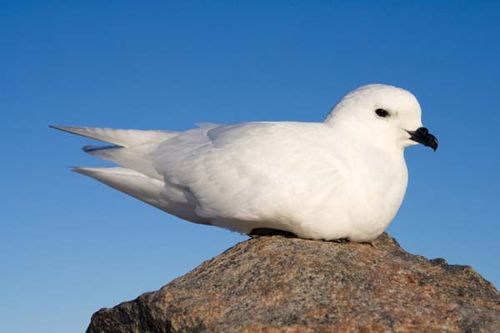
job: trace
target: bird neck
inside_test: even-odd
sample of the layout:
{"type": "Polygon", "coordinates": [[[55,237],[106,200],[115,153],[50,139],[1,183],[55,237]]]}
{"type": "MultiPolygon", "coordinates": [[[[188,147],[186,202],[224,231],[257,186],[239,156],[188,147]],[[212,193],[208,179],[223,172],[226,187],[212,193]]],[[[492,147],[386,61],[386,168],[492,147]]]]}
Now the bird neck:
{"type": "Polygon", "coordinates": [[[347,118],[337,118],[330,121],[325,121],[325,125],[331,128],[337,140],[342,142],[346,149],[369,150],[381,153],[390,154],[394,156],[403,156],[404,147],[400,145],[397,137],[391,137],[392,133],[380,132],[374,131],[370,126],[364,126],[362,122],[358,122],[347,118]]]}

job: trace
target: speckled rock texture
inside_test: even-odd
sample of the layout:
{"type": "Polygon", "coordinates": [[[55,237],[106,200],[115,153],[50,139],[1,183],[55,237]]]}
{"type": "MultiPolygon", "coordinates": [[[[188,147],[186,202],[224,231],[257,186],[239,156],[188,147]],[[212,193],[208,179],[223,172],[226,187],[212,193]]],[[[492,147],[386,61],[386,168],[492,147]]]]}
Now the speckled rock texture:
{"type": "Polygon", "coordinates": [[[111,309],[101,309],[93,315],[87,333],[124,332],[144,333],[153,332],[301,332],[500,332],[500,296],[496,288],[468,266],[449,265],[442,259],[427,260],[423,257],[410,254],[403,250],[394,239],[385,234],[371,244],[325,242],[275,236],[259,237],[241,243],[154,292],[146,293],[132,301],[123,303],[111,309]]]}

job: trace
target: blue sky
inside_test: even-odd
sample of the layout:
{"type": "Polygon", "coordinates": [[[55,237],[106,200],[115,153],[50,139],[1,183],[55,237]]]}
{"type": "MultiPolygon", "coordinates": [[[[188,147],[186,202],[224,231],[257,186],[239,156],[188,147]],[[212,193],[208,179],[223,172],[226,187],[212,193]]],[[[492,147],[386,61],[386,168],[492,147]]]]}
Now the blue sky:
{"type": "Polygon", "coordinates": [[[82,332],[88,324],[91,314],[101,307],[108,307],[159,287],[245,238],[224,230],[186,223],[89,179],[68,171],[70,165],[106,165],[85,155],[79,148],[91,141],[49,130],[48,124],[65,124],[127,128],[185,130],[197,122],[231,123],[254,120],[321,121],[332,106],[343,94],[362,84],[377,82],[399,85],[413,91],[422,103],[424,122],[441,141],[438,152],[415,146],[406,152],[411,179],[404,203],[389,230],[406,250],[432,258],[444,257],[451,263],[470,265],[498,287],[500,283],[499,242],[500,185],[499,164],[500,9],[499,1],[337,1],[186,1],[180,2],[150,1],[0,1],[0,146],[2,153],[0,184],[0,321],[4,332],[82,332]]]}

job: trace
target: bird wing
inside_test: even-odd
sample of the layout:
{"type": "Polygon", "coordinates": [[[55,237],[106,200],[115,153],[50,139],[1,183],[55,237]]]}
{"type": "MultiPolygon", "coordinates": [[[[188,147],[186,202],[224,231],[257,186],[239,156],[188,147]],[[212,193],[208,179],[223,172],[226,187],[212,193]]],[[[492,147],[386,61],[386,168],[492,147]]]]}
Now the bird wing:
{"type": "Polygon", "coordinates": [[[232,219],[247,220],[293,220],[297,216],[283,216],[287,215],[307,214],[300,202],[306,195],[311,206],[321,205],[324,198],[338,182],[328,180],[338,178],[336,159],[332,158],[329,129],[320,123],[269,123],[249,123],[221,126],[213,125],[186,131],[160,144],[154,154],[154,168],[164,176],[165,183],[181,187],[189,194],[199,216],[216,220],[232,219]]]}

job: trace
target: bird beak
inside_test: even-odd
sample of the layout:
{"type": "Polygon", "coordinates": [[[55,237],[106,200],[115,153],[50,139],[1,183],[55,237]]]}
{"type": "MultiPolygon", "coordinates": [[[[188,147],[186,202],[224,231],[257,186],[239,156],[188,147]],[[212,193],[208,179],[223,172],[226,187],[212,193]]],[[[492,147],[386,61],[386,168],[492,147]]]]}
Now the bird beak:
{"type": "Polygon", "coordinates": [[[438,141],[436,137],[430,133],[429,133],[428,129],[424,127],[420,127],[415,131],[407,131],[410,135],[410,140],[412,140],[425,146],[431,147],[435,152],[438,147],[438,141]]]}

